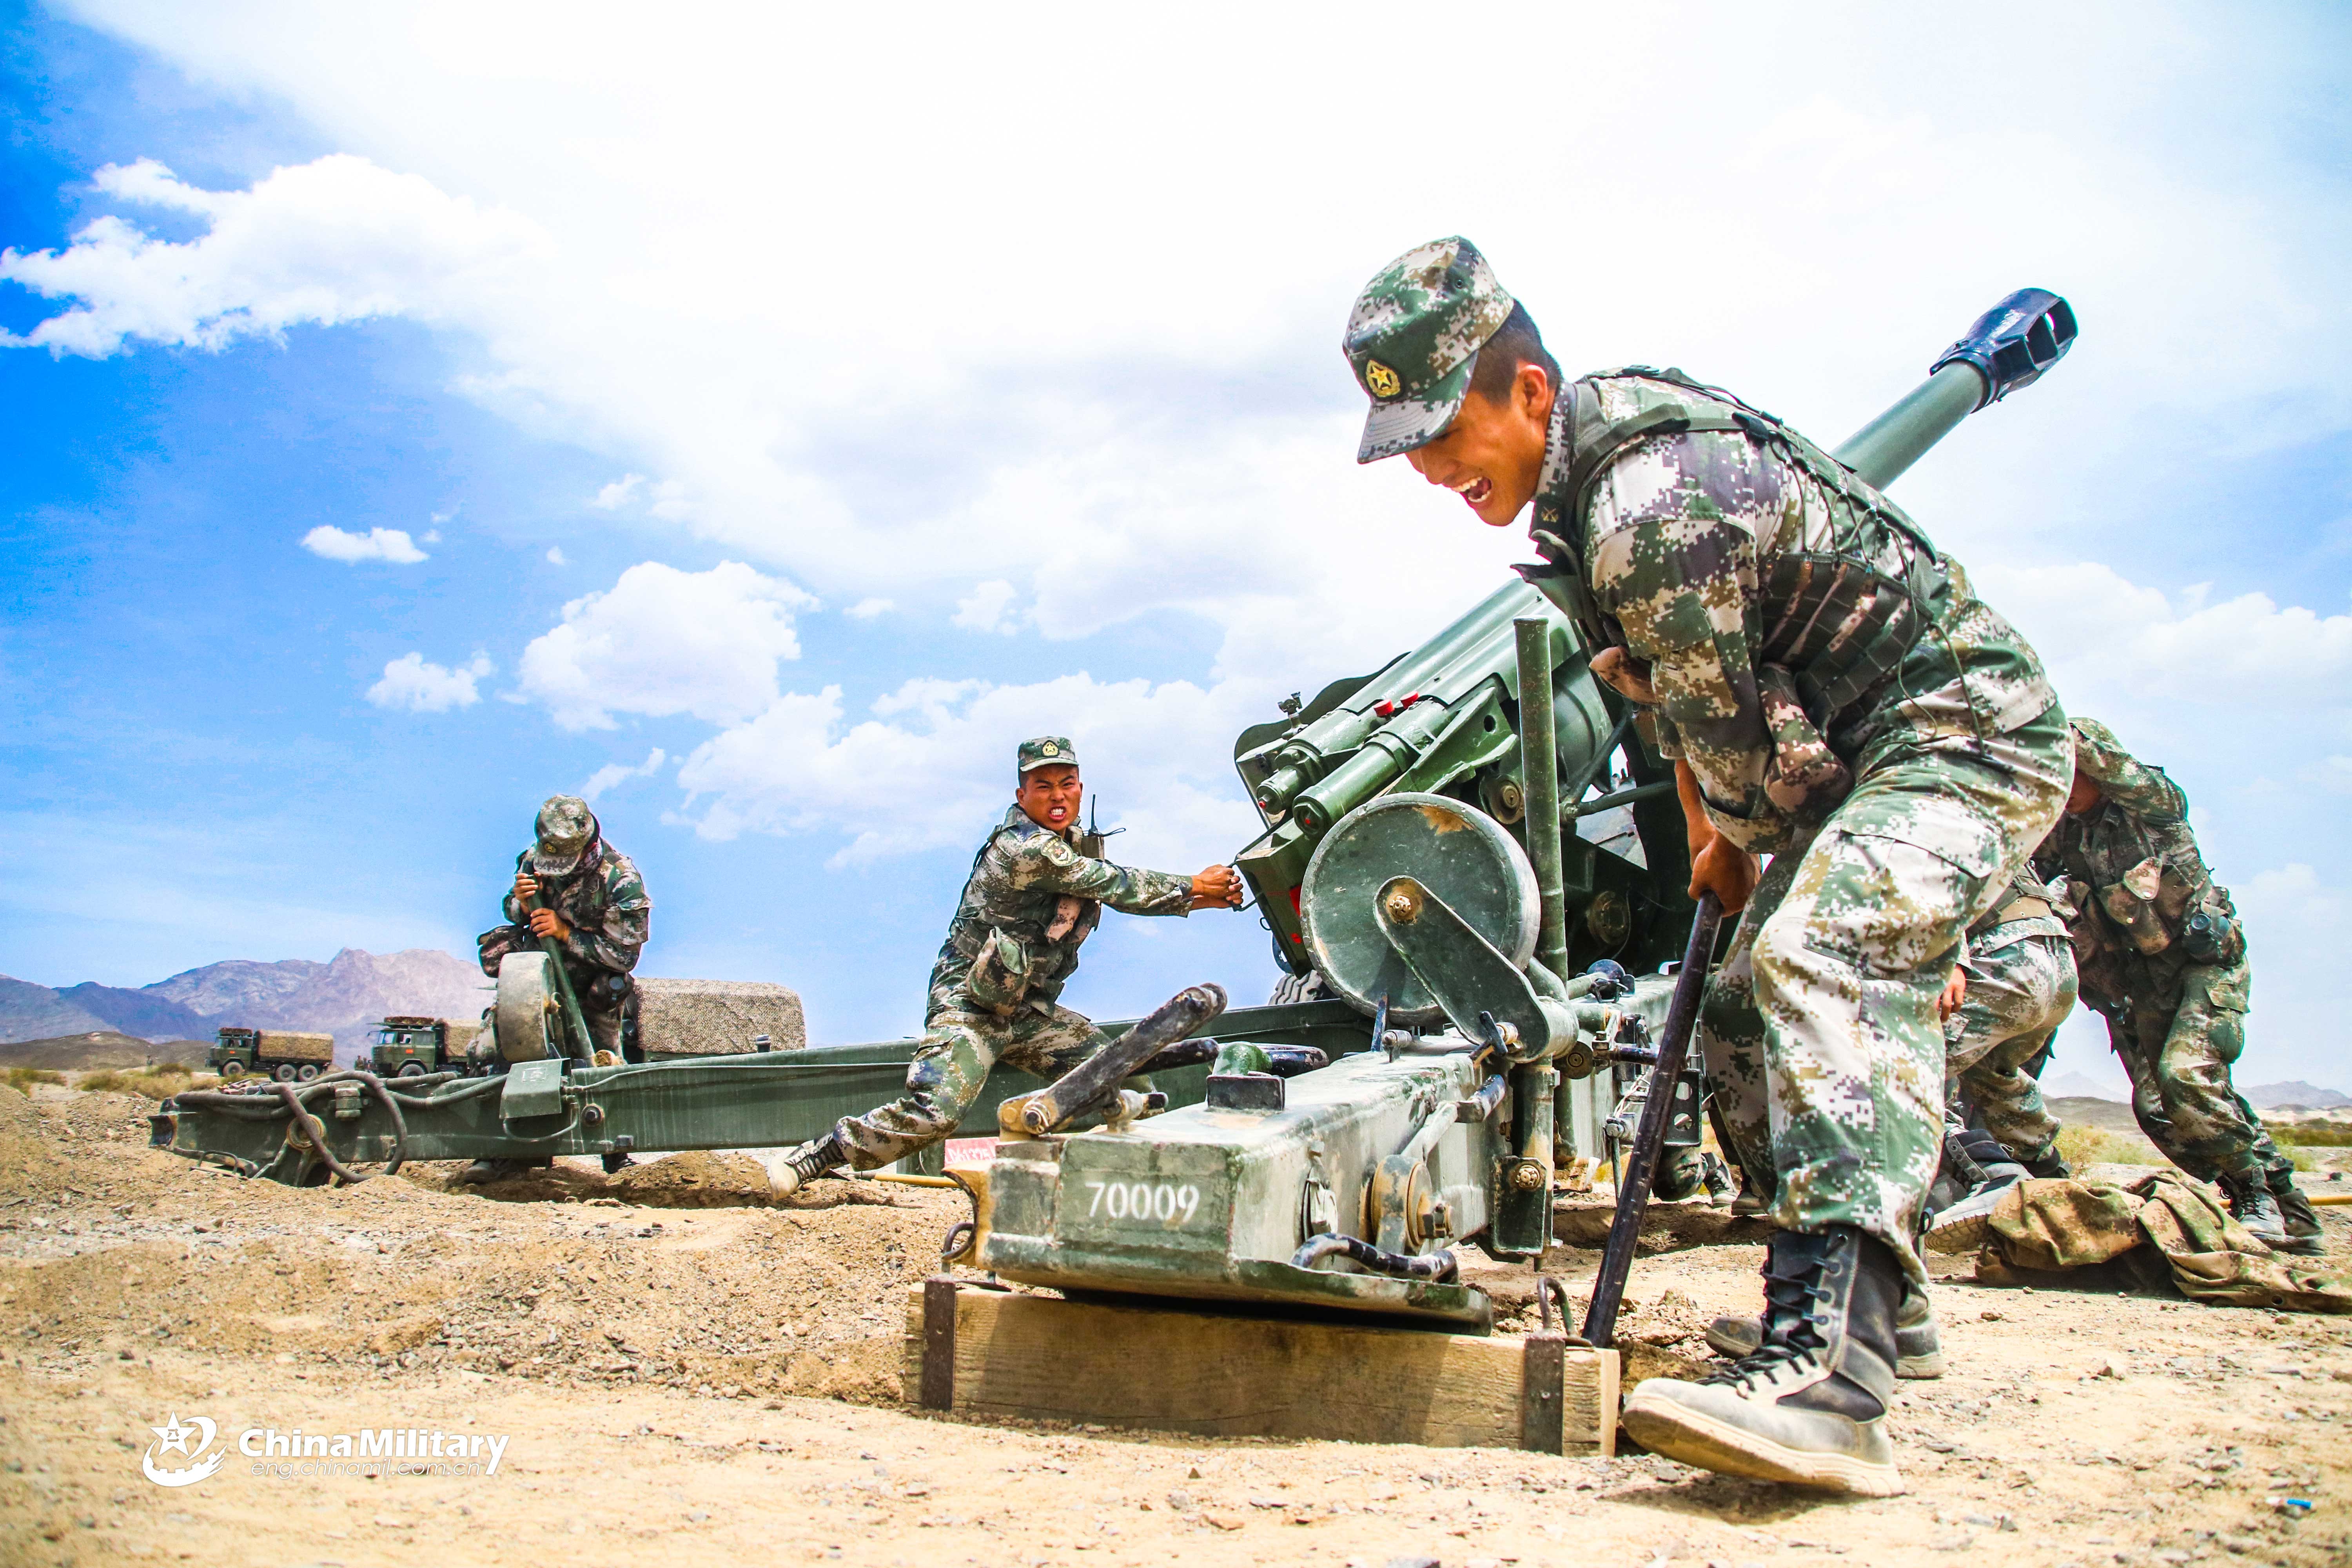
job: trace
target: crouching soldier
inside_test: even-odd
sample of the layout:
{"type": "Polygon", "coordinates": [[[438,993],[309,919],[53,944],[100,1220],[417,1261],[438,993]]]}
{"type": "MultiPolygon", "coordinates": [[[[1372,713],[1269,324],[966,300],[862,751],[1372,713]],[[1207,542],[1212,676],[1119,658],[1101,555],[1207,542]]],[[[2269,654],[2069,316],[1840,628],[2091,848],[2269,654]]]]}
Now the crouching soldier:
{"type": "Polygon", "coordinates": [[[2190,827],[2185,794],[2162,770],[2133,757],[2103,723],[2075,719],[2075,779],[2061,821],[2036,853],[2037,870],[2065,877],[2077,913],[2070,926],[2084,1001],[2106,1019],[2111,1043],[2132,1079],[2135,1118],[2158,1148],[2191,1176],[2218,1183],[2242,1225],[2271,1246],[2310,1254],[2322,1251],[2321,1228],[2308,1200],[2294,1184],[2293,1163],[2275,1147],[2252,1107],[2234,1089],[2231,1069],[2243,1047],[2252,980],[2245,938],[2226,889],[2214,883],[2190,827]]]}
{"type": "Polygon", "coordinates": [[[2070,1173],[2055,1145],[2060,1125],[2043,1104],[2037,1079],[2055,1032],[2075,1006],[2079,978],[2064,921],[2073,906],[2058,900],[2027,869],[1967,932],[1963,955],[1941,1002],[1947,1046],[1946,1131],[1942,1164],[1928,1197],[1928,1247],[1946,1252],[1971,1249],[1982,1239],[1983,1225],[2007,1186],[2029,1175],[2059,1178],[2070,1173]]]}
{"type": "Polygon", "coordinates": [[[1058,1078],[1108,1042],[1087,1019],[1056,1003],[1105,905],[1135,915],[1185,915],[1194,909],[1239,907],[1241,881],[1231,867],[1213,866],[1192,877],[1125,868],[1098,858],[1099,842],[1079,835],[1082,775],[1068,740],[1044,736],[1019,746],[1015,803],[980,849],[931,975],[925,1036],[909,1068],[903,1096],[864,1115],[842,1120],[832,1132],[792,1152],[774,1184],[779,1196],[844,1165],[872,1170],[949,1138],[978,1096],[992,1068],[1001,1061],[1045,1079],[1058,1078]]]}
{"type": "MultiPolygon", "coordinates": [[[[481,933],[477,942],[482,969],[494,979],[507,953],[541,951],[541,938],[553,938],[602,1065],[643,1058],[634,1039],[637,1001],[631,975],[649,934],[651,902],[634,862],[603,839],[600,824],[583,799],[558,795],[546,800],[537,817],[535,841],[517,857],[515,879],[502,903],[509,923],[481,933]]],[[[477,1160],[461,1179],[475,1182],[495,1180],[546,1161],[477,1160]]],[[[608,1169],[618,1169],[627,1157],[608,1157],[608,1169]]]]}

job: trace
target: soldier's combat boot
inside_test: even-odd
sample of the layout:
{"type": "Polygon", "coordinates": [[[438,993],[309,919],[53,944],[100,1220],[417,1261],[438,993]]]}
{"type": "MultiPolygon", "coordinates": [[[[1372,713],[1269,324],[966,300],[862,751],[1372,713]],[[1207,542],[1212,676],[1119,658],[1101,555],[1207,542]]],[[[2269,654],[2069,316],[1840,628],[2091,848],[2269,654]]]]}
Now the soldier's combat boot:
{"type": "Polygon", "coordinates": [[[1735,1201],[1736,1183],[1727,1162],[1712,1151],[1704,1151],[1701,1155],[1702,1177],[1711,1207],[1728,1207],[1735,1201]]]}
{"type": "Polygon", "coordinates": [[[2061,1155],[2054,1144],[2039,1155],[2020,1161],[2031,1176],[2044,1179],[2068,1179],[2072,1177],[2072,1169],[2061,1155]]]}
{"type": "Polygon", "coordinates": [[[830,1133],[800,1146],[787,1154],[781,1168],[772,1175],[772,1194],[777,1199],[791,1196],[810,1182],[849,1164],[848,1153],[836,1134],[830,1133]]]}
{"type": "Polygon", "coordinates": [[[1987,1234],[1989,1217],[2010,1187],[2029,1177],[2028,1168],[2012,1160],[2000,1143],[1982,1129],[1969,1128],[1946,1136],[1943,1166],[1929,1194],[1929,1222],[1924,1243],[1929,1249],[1947,1254],[1977,1250],[1987,1234]],[[1937,1205],[1954,1184],[1966,1182],[1966,1195],[1937,1205]]]}
{"type": "Polygon", "coordinates": [[[2288,1247],[2289,1237],[2278,1205],[2262,1171],[2223,1173],[2215,1179],[2225,1196],[2231,1212],[2243,1228],[2268,1246],[2284,1250],[2288,1247]]]}
{"type": "Polygon", "coordinates": [[[1895,1384],[1896,1304],[1903,1291],[1903,1269],[1891,1247],[1856,1227],[1838,1225],[1817,1235],[1781,1231],[1773,1237],[1765,1270],[1766,1298],[1762,1341],[1755,1352],[1700,1381],[1653,1378],[1637,1385],[1624,1406],[1623,1426],[1637,1441],[1654,1453],[1716,1472],[1865,1496],[1895,1496],[1904,1489],[1883,1425],[1895,1384]]]}
{"type": "Polygon", "coordinates": [[[2284,1250],[2305,1256],[2321,1256],[2326,1250],[2323,1229],[2315,1210],[2294,1179],[2292,1166],[2267,1173],[2267,1186],[2280,1211],[2287,1238],[2284,1250]]]}
{"type": "MultiPolygon", "coordinates": [[[[1895,1314],[1895,1376],[1906,1379],[1937,1379],[1947,1370],[1931,1300],[1924,1288],[1906,1280],[1895,1314]]],[[[1718,1316],[1705,1333],[1707,1344],[1718,1353],[1735,1360],[1753,1353],[1761,1343],[1763,1333],[1760,1319],[1732,1315],[1718,1316]]]]}

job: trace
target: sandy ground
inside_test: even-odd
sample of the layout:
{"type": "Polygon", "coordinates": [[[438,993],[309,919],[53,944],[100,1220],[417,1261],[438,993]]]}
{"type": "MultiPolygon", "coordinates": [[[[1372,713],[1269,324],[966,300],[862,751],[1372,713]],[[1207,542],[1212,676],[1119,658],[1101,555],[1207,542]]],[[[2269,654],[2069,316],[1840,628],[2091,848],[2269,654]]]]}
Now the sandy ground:
{"type": "MultiPolygon", "coordinates": [[[[144,1148],[143,1101],[48,1088],[0,1098],[0,1563],[633,1563],[681,1549],[701,1560],[930,1564],[1265,1563],[1622,1564],[2342,1563],[2352,1559],[2341,1424],[2352,1417],[2352,1321],[2203,1308],[2168,1298],[1976,1287],[1964,1259],[1934,1289],[1953,1373],[1906,1385],[1895,1418],[1908,1495],[1870,1502],[1831,1500],[1708,1476],[1644,1456],[1591,1461],[1508,1452],[1159,1437],[1101,1429],[981,1426],[911,1412],[898,1402],[904,1299],[962,1205],[957,1194],[827,1183],[809,1206],[771,1207],[751,1161],[681,1155],[620,1176],[574,1169],[492,1195],[447,1188],[445,1166],[333,1192],[244,1182],[144,1148]],[[506,1440],[494,1474],[473,1457],[436,1476],[278,1475],[234,1451],[247,1427],[320,1434],[399,1427],[506,1440]],[[228,1457],[215,1475],[176,1489],[152,1484],[141,1465],[185,1466],[153,1432],[172,1416],[214,1421],[228,1457]]],[[[1707,1316],[1755,1306],[1761,1247],[1717,1211],[1663,1205],[1631,1283],[1633,1372],[1688,1364],[1707,1316]]],[[[1528,1275],[1493,1268],[1479,1272],[1516,1324],[1528,1275]]],[[[1588,1279],[1598,1253],[1564,1244],[1547,1266],[1588,1279]]],[[[1594,1211],[1569,1215],[1568,1240],[1590,1239],[1605,1221],[1594,1211]]],[[[2332,1244],[2352,1250],[2352,1226],[2329,1210],[2332,1244]]]]}

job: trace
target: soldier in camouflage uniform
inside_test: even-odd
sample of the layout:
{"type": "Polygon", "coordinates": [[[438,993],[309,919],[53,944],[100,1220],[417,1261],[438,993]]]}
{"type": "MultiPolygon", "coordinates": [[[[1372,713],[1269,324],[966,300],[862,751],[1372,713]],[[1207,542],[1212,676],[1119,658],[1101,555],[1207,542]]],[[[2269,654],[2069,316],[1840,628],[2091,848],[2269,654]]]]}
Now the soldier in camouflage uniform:
{"type": "MultiPolygon", "coordinates": [[[[644,1059],[634,1040],[637,1000],[631,976],[649,935],[651,901],[634,862],[603,839],[600,824],[583,798],[558,795],[546,800],[536,818],[534,843],[517,857],[515,879],[502,903],[509,923],[479,934],[478,949],[482,970],[494,979],[506,954],[541,951],[540,938],[553,937],[601,1063],[644,1059]]],[[[465,1174],[469,1181],[491,1180],[547,1161],[477,1161],[465,1174]]],[[[608,1170],[629,1163],[625,1156],[607,1157],[608,1170]]]]}
{"type": "Polygon", "coordinates": [[[2040,1176],[2065,1175],[2054,1148],[2060,1125],[2043,1105],[2035,1075],[2056,1030],[2074,1008],[2078,990],[2076,968],[2059,907],[2029,871],[2021,873],[1992,908],[1969,929],[1960,970],[1965,981],[1960,1001],[1944,1020],[1947,1047],[1947,1121],[1952,1128],[1974,1125],[1989,1132],[2011,1160],[2040,1176]]]}
{"type": "Polygon", "coordinates": [[[1001,1062],[1050,1081],[1108,1043],[1087,1019],[1056,1002],[1106,905],[1131,915],[1186,915],[1194,909],[1238,907],[1240,878],[1230,867],[1213,866],[1192,877],[1125,868],[1100,858],[1100,840],[1079,830],[1083,787],[1075,751],[1064,737],[1040,737],[1019,747],[1016,802],[979,851],[931,974],[924,1037],[910,1066],[903,1096],[862,1116],[842,1119],[832,1133],[793,1151],[773,1184],[780,1196],[845,1163],[867,1170],[904,1158],[950,1136],[979,1094],[992,1068],[1001,1062]]]}
{"type": "Polygon", "coordinates": [[[2227,890],[2213,881],[2189,824],[2186,795],[2163,771],[2132,757],[2104,724],[2076,720],[2076,783],[2065,815],[2037,854],[2041,870],[2066,878],[2076,913],[2071,930],[2085,1001],[2106,1019],[2111,1043],[2133,1081],[2135,1116],[2150,1139],[2184,1172],[2221,1185],[2240,1223],[2270,1245],[2310,1253],[2321,1250],[2318,1219],[2294,1182],[2293,1163],[2278,1151],[2251,1105],[2234,1090],[2230,1069],[2242,1049],[2252,982],[2245,939],[2227,890]]]}
{"type": "Polygon", "coordinates": [[[1672,371],[1626,370],[1565,384],[1531,321],[1467,242],[1451,237],[1407,252],[1359,295],[1343,349],[1371,405],[1359,461],[1407,453],[1425,479],[1455,490],[1487,524],[1506,527],[1531,503],[1542,567],[1530,577],[1583,626],[1601,675],[1636,705],[1660,754],[1674,758],[1693,846],[1694,886],[1746,912],[1706,1005],[1706,1058],[1739,1163],[1777,1179],[1763,1343],[1714,1380],[1648,1380],[1632,1394],[1624,1422],[1645,1447],[1713,1469],[1878,1495],[1901,1488],[1882,1422],[1893,1389],[1897,1300],[1924,1275],[1912,1236],[1940,1151],[1944,1045],[1935,1009],[1963,932],[2001,893],[2060,811],[2071,770],[2065,721],[2034,653],[1900,510],[1776,419],[1672,371]]]}
{"type": "Polygon", "coordinates": [[[2071,907],[2056,900],[2028,869],[1971,928],[1944,999],[1947,1064],[1944,1155],[1928,1200],[1927,1247],[1941,1252],[1974,1250],[2006,1187],[2028,1176],[2062,1177],[2070,1173],[2054,1148],[2060,1126],[2042,1103],[2036,1077],[2056,1030],[2074,1006],[2078,988],[2075,964],[2061,916],[2071,907]]]}

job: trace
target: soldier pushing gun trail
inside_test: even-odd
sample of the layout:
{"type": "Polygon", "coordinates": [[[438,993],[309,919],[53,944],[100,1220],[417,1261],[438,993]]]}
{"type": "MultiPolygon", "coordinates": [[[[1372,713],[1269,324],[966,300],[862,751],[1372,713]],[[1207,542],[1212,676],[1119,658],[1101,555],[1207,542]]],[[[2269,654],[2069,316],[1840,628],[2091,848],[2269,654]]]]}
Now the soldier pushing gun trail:
{"type": "Polygon", "coordinates": [[[1195,909],[1239,907],[1242,883],[1230,866],[1211,866],[1192,877],[1126,868],[1100,858],[1100,840],[1079,830],[1084,788],[1076,754],[1066,738],[1034,738],[1018,747],[1015,804],[982,846],[931,973],[925,1037],[908,1069],[904,1095],[792,1152],[775,1183],[777,1195],[788,1195],[811,1180],[847,1165],[871,1170],[919,1152],[951,1136],[999,1061],[1047,1079],[1058,1078],[1108,1043],[1089,1020],[1057,1003],[1104,906],[1136,915],[1186,915],[1195,909]]]}

